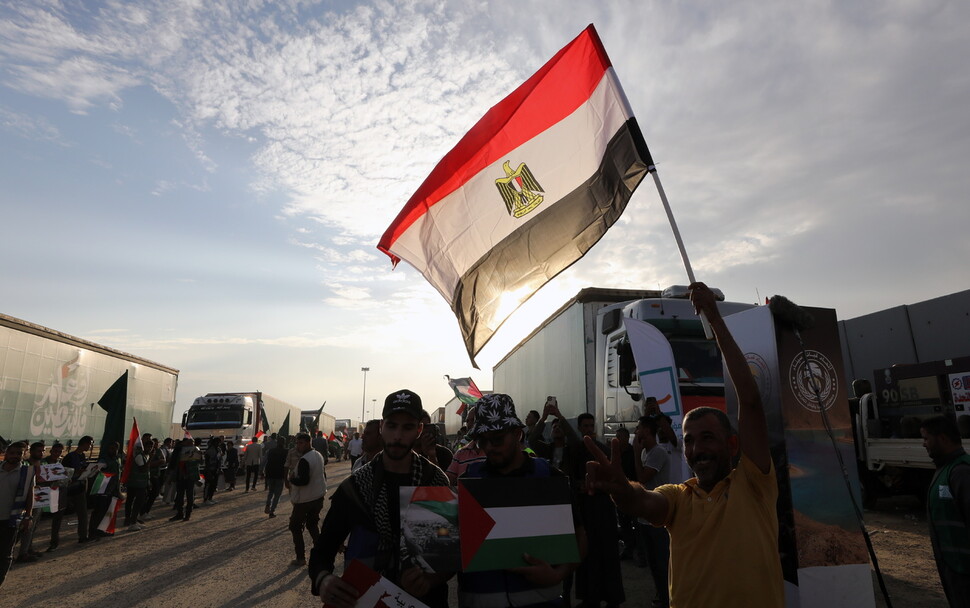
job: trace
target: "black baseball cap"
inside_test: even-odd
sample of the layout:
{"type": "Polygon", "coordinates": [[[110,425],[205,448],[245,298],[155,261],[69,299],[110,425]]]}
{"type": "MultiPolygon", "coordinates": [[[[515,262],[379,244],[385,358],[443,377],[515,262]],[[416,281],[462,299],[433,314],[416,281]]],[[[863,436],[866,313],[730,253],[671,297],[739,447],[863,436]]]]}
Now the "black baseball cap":
{"type": "Polygon", "coordinates": [[[416,419],[420,420],[422,413],[422,404],[420,396],[408,389],[402,389],[393,392],[385,398],[384,406],[382,412],[382,418],[386,418],[393,414],[401,412],[407,413],[416,419]]]}

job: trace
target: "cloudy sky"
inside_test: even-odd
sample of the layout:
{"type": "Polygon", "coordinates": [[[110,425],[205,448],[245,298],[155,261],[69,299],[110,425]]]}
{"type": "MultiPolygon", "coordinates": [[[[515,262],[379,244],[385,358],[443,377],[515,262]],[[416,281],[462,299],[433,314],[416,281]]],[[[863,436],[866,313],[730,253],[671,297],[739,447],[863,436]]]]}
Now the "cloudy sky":
{"type": "Polygon", "coordinates": [[[595,23],[652,150],[698,278],[721,288],[731,300],[754,302],[779,292],[802,304],[835,308],[843,319],[966,289],[969,274],[970,101],[970,3],[955,0],[768,3],[604,2],[369,2],[142,0],[137,3],[39,0],[0,4],[0,311],[181,369],[176,414],[205,392],[259,389],[309,409],[325,401],[334,415],[360,417],[363,366],[368,366],[366,406],[403,385],[417,390],[435,408],[451,396],[442,375],[472,375],[484,389],[491,385],[491,367],[541,320],[582,287],[656,288],[687,281],[656,191],[648,180],[638,191],[621,219],[594,249],[521,308],[478,357],[481,372],[471,368],[448,304],[405,263],[395,270],[375,246],[380,235],[431,169],[477,119],[590,23],[595,23]]]}

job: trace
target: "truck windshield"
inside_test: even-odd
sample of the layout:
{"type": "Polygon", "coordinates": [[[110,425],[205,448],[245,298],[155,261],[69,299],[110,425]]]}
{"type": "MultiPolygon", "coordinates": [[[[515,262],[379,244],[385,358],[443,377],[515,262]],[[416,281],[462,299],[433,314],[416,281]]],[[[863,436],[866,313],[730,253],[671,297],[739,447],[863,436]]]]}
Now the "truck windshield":
{"type": "Polygon", "coordinates": [[[190,410],[187,418],[186,425],[186,429],[228,428],[242,427],[243,415],[242,410],[218,410],[214,411],[202,410],[198,410],[194,411],[190,410]]]}
{"type": "Polygon", "coordinates": [[[679,379],[681,383],[694,384],[724,384],[723,370],[720,353],[714,341],[710,340],[691,338],[680,338],[668,336],[674,355],[675,361],[678,367],[679,379]]]}

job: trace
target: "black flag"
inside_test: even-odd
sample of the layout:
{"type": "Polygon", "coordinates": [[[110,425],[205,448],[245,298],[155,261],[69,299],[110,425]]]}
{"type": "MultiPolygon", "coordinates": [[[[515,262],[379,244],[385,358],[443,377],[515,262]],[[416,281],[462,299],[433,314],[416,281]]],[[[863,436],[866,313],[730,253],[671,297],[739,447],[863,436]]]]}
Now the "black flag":
{"type": "Polygon", "coordinates": [[[111,441],[117,441],[119,446],[123,446],[126,417],[128,378],[128,371],[126,370],[105,392],[98,401],[98,405],[107,412],[101,444],[102,446],[111,441]]]}

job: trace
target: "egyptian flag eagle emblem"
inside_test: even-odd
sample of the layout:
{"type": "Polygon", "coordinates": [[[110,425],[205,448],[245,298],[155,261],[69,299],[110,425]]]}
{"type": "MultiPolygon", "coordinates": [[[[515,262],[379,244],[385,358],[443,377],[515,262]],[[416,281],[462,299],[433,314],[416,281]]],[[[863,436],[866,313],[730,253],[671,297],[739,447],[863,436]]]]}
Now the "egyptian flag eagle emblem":
{"type": "Polygon", "coordinates": [[[504,201],[509,214],[516,218],[520,218],[532,211],[542,203],[544,191],[526,164],[521,162],[515,171],[511,170],[510,161],[505,161],[502,168],[507,176],[495,180],[495,184],[504,201]]]}

